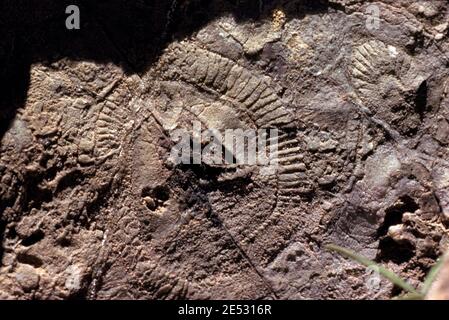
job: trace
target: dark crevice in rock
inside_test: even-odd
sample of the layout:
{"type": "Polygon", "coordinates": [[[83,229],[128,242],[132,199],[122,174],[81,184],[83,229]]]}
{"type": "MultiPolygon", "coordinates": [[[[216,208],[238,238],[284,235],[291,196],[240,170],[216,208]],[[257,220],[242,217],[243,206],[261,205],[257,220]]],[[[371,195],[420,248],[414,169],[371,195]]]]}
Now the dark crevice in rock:
{"type": "Polygon", "coordinates": [[[32,254],[26,253],[27,252],[22,252],[17,255],[17,261],[20,263],[27,264],[37,268],[41,267],[43,265],[43,261],[38,257],[32,254]]]}
{"type": "Polygon", "coordinates": [[[153,211],[162,206],[170,199],[170,190],[168,186],[162,185],[152,188],[146,187],[142,189],[141,195],[146,205],[149,210],[153,211]]]}
{"type": "Polygon", "coordinates": [[[400,198],[399,202],[386,210],[384,220],[378,230],[377,234],[380,239],[379,246],[379,253],[377,257],[377,261],[392,261],[399,264],[410,260],[415,254],[415,248],[410,242],[397,242],[387,236],[388,230],[391,226],[401,224],[404,213],[408,212],[412,213],[419,209],[419,207],[415,200],[408,196],[404,196],[400,198]]]}
{"type": "Polygon", "coordinates": [[[402,219],[404,212],[408,212],[412,213],[419,209],[419,207],[415,201],[409,196],[400,197],[400,201],[395,205],[391,207],[386,210],[384,219],[381,225],[378,230],[378,236],[381,237],[386,235],[388,231],[389,227],[402,223],[402,219]]]}
{"type": "Polygon", "coordinates": [[[2,260],[4,252],[3,242],[5,230],[6,228],[6,222],[0,219],[0,266],[2,266],[2,260]]]}
{"type": "Polygon", "coordinates": [[[39,229],[34,232],[29,236],[22,240],[21,243],[22,245],[27,247],[35,244],[42,240],[45,236],[45,233],[41,230],[39,229]]]}
{"type": "Polygon", "coordinates": [[[386,262],[391,261],[397,264],[399,264],[410,261],[414,257],[415,253],[415,249],[411,243],[407,242],[400,243],[396,242],[392,239],[387,237],[381,240],[379,244],[379,253],[376,260],[382,262],[386,262]]]}
{"type": "Polygon", "coordinates": [[[423,81],[419,87],[416,94],[415,99],[415,110],[419,115],[422,121],[424,117],[424,115],[427,110],[428,90],[428,88],[427,81],[423,81]]]}

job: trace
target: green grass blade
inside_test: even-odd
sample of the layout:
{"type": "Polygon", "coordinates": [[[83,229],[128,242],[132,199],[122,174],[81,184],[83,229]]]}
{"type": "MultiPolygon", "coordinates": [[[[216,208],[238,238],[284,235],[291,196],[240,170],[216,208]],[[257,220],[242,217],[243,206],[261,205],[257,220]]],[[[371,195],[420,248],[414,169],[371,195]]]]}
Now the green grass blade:
{"type": "Polygon", "coordinates": [[[440,257],[432,268],[431,268],[424,281],[422,289],[422,292],[425,296],[428,292],[432,284],[435,280],[440,270],[443,265],[443,257],[440,257]]]}
{"type": "Polygon", "coordinates": [[[416,289],[406,282],[393,272],[372,261],[349,250],[335,245],[327,245],[326,247],[327,249],[338,253],[343,256],[351,259],[358,262],[366,267],[375,266],[377,269],[379,274],[397,286],[401,288],[407,292],[419,295],[421,295],[416,289]]]}
{"type": "Polygon", "coordinates": [[[392,300],[422,300],[424,299],[424,295],[417,293],[419,294],[413,293],[406,293],[406,294],[399,296],[393,298],[392,300]]]}

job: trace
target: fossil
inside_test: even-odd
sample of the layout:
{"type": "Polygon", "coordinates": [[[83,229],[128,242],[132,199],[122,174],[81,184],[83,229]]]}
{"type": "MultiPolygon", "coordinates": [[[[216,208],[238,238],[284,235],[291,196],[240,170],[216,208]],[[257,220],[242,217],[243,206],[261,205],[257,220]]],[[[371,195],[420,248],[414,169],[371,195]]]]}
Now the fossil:
{"type": "MultiPolygon", "coordinates": [[[[18,93],[2,92],[0,162],[0,297],[8,299],[330,299],[391,298],[393,287],[372,288],[366,271],[322,249],[332,242],[389,265],[403,277],[418,282],[422,274],[447,247],[449,168],[447,146],[449,142],[448,71],[447,4],[403,1],[264,1],[260,2],[213,0],[201,7],[197,1],[135,1],[114,0],[82,5],[80,30],[65,31],[61,1],[44,0],[45,4],[18,16],[21,6],[11,3],[11,14],[0,13],[4,26],[21,27],[16,36],[8,33],[0,41],[0,54],[7,63],[0,73],[18,93]],[[203,129],[251,131],[278,129],[277,166],[213,163],[173,163],[169,155],[176,144],[171,134],[179,129],[187,131],[190,142],[192,124],[199,122],[203,129]],[[367,24],[367,6],[380,7],[379,28],[367,24]]],[[[275,137],[264,146],[268,152],[275,137]]]]}
{"type": "Polygon", "coordinates": [[[229,102],[235,107],[239,114],[243,113],[253,122],[255,126],[264,128],[269,127],[283,127],[292,126],[294,119],[287,111],[281,99],[270,86],[269,78],[252,73],[245,68],[230,60],[215,53],[195,47],[195,45],[181,43],[180,45],[174,47],[166,62],[161,63],[171,67],[176,66],[178,70],[168,69],[167,76],[172,79],[178,77],[203,89],[212,91],[222,99],[229,102]]]}
{"type": "Polygon", "coordinates": [[[421,93],[417,92],[420,86],[425,80],[424,76],[420,75],[414,66],[414,62],[411,57],[401,50],[392,45],[388,45],[378,40],[371,40],[361,45],[357,46],[353,49],[349,71],[352,82],[362,103],[367,105],[374,114],[378,114],[393,127],[402,133],[409,134],[415,131],[420,122],[420,114],[422,106],[417,105],[417,100],[409,100],[410,93],[416,95],[421,93]]]}

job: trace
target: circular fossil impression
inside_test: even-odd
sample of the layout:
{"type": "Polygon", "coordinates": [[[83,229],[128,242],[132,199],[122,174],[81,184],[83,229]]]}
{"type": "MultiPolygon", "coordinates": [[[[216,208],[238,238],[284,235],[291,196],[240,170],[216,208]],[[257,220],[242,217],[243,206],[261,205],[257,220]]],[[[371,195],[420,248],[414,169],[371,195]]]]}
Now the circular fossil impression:
{"type": "Polygon", "coordinates": [[[421,113],[423,108],[418,97],[418,92],[421,85],[425,84],[425,79],[417,74],[414,63],[409,55],[394,46],[386,44],[378,40],[371,40],[353,48],[351,59],[349,64],[349,73],[352,83],[361,102],[365,105],[378,117],[389,125],[394,129],[405,135],[411,135],[417,130],[421,120],[421,113]]]}

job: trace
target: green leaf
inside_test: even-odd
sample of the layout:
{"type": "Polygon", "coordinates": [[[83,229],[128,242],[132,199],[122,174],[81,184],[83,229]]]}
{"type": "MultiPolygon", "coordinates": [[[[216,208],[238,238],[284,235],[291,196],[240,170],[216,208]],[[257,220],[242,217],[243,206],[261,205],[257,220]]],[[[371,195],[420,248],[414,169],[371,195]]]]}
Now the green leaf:
{"type": "Polygon", "coordinates": [[[443,260],[444,260],[441,256],[430,270],[425,279],[423,284],[422,291],[423,295],[426,295],[430,289],[430,288],[432,284],[435,280],[440,270],[443,265],[443,260]]]}
{"type": "Polygon", "coordinates": [[[397,286],[401,288],[407,292],[410,293],[422,296],[417,290],[393,272],[376,263],[345,248],[334,245],[327,245],[326,247],[327,249],[338,253],[343,256],[351,259],[358,262],[363,265],[367,267],[373,266],[377,268],[379,274],[397,286]]]}

